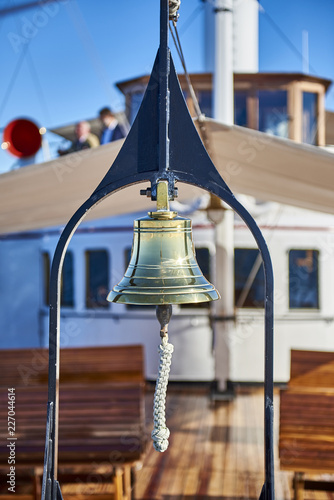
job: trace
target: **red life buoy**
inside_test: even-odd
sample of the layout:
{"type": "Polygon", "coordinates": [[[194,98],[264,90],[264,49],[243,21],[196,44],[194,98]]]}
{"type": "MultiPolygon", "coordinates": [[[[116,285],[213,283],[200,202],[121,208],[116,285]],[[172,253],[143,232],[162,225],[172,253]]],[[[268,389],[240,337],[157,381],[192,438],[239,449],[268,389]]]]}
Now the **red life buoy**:
{"type": "Polygon", "coordinates": [[[5,128],[3,134],[3,140],[6,145],[6,150],[15,156],[20,158],[24,158],[32,156],[37,153],[42,143],[42,138],[38,126],[32,121],[25,119],[17,119],[10,122],[5,128]]]}

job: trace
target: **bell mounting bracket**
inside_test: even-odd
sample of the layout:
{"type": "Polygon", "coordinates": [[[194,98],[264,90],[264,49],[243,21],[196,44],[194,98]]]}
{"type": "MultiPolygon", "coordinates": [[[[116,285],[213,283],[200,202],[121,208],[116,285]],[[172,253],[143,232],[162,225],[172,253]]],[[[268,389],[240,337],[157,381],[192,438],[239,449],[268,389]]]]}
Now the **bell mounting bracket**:
{"type": "Polygon", "coordinates": [[[45,452],[42,488],[42,500],[61,500],[62,496],[57,477],[58,449],[59,375],[60,321],[60,281],[63,262],[68,245],[75,231],[90,210],[107,197],[124,188],[137,183],[150,182],[152,186],[143,192],[154,200],[157,196],[157,184],[159,180],[168,181],[168,194],[171,201],[176,194],[175,182],[190,184],[201,188],[216,196],[229,205],[244,221],[255,238],[263,260],[265,279],[265,338],[264,429],[265,479],[260,498],[262,500],[274,500],[273,384],[273,271],[269,251],[260,230],[251,215],[235,197],[216,169],[205,149],[194,125],[185,103],[168,46],[168,34],[169,12],[168,0],[160,0],[160,44],[148,85],[140,109],[129,133],[117,157],[105,176],[92,194],[75,213],[65,227],[58,242],[52,262],[50,282],[49,353],[48,403],[45,452]]]}

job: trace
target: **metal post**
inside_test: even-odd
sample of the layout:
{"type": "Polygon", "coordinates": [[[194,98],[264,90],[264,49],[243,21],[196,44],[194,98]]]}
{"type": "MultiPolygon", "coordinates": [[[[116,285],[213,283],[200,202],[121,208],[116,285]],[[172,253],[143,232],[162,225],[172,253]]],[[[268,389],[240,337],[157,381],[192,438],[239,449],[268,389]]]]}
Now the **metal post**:
{"type": "MultiPolygon", "coordinates": [[[[215,29],[215,41],[214,48],[215,60],[213,80],[213,115],[215,119],[228,125],[233,125],[234,115],[233,48],[233,0],[216,0],[215,7],[211,6],[214,13],[215,29]]],[[[221,208],[221,220],[215,224],[216,270],[216,285],[218,289],[224,290],[221,300],[211,305],[214,316],[226,317],[234,317],[234,296],[233,292],[234,276],[234,215],[231,210],[221,208]]],[[[230,321],[212,323],[214,336],[215,374],[218,392],[226,391],[226,384],[230,376],[230,340],[234,324],[230,321]]]]}
{"type": "Polygon", "coordinates": [[[168,0],[160,0],[160,36],[159,59],[159,171],[166,172],[169,168],[169,146],[168,127],[170,98],[169,87],[170,55],[170,51],[168,45],[169,10],[168,5],[168,0]]]}
{"type": "Polygon", "coordinates": [[[234,104],[233,81],[233,0],[216,0],[215,17],[215,65],[213,83],[213,92],[214,114],[214,118],[228,125],[233,125],[234,104]]]}

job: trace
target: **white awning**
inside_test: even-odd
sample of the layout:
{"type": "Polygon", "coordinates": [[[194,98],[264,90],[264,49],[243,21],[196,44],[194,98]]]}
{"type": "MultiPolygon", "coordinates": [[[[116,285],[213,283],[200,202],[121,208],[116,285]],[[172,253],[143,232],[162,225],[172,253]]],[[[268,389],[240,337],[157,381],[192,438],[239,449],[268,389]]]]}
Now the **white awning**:
{"type": "MultiPolygon", "coordinates": [[[[216,167],[233,192],[251,195],[258,198],[334,214],[334,155],[320,148],[296,143],[244,128],[235,126],[229,127],[209,119],[207,126],[210,150],[216,167]]],[[[30,166],[0,175],[0,233],[7,233],[65,224],[77,209],[93,192],[113,162],[122,144],[122,140],[106,145],[65,156],[46,163],[30,166]]],[[[109,197],[90,212],[87,218],[91,219],[148,209],[153,206],[149,199],[139,195],[140,184],[121,191],[109,197]]],[[[201,191],[191,186],[179,185],[179,202],[199,195],[201,191]]]]}

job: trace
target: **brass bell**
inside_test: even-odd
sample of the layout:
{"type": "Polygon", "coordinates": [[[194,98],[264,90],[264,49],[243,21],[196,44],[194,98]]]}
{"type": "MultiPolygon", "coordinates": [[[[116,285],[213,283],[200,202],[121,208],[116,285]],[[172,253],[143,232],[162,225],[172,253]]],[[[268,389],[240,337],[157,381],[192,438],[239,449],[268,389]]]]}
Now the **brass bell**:
{"type": "Polygon", "coordinates": [[[107,297],[108,301],[128,304],[147,305],[180,304],[205,302],[219,299],[220,295],[213,285],[206,280],[197,264],[192,236],[191,219],[178,217],[176,212],[162,209],[155,212],[150,212],[148,217],[141,218],[134,221],[134,235],[130,262],[123,278],[113,289],[107,297]]]}

